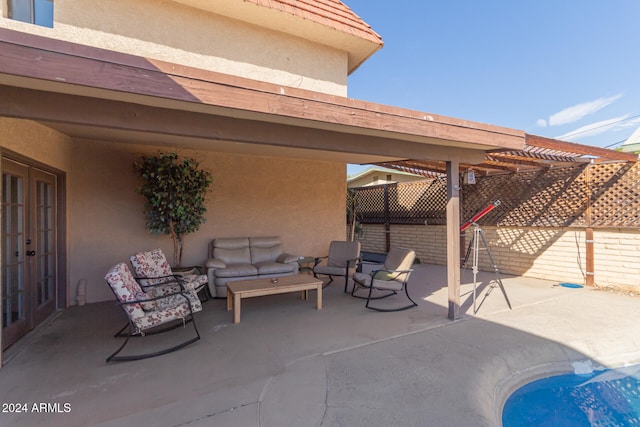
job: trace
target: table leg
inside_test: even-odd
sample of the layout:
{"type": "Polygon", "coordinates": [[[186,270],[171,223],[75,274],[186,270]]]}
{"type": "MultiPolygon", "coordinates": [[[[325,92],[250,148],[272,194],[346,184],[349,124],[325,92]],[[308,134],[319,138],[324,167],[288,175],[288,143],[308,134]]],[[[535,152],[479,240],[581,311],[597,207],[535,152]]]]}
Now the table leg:
{"type": "Polygon", "coordinates": [[[231,311],[231,310],[233,306],[233,295],[229,289],[227,289],[227,311],[231,311]]]}
{"type": "Polygon", "coordinates": [[[320,283],[317,288],[317,310],[322,310],[322,283],[320,283]]]}
{"type": "Polygon", "coordinates": [[[233,315],[233,322],[236,323],[240,323],[241,311],[241,295],[237,294],[238,295],[234,295],[233,304],[234,308],[233,315]]]}

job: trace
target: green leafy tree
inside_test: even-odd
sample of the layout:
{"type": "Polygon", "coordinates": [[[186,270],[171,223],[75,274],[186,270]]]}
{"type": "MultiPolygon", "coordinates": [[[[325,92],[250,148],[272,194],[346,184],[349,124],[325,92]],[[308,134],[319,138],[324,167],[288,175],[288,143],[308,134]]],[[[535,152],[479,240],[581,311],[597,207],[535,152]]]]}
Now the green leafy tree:
{"type": "Polygon", "coordinates": [[[206,195],[213,180],[211,173],[206,170],[199,169],[199,162],[192,158],[180,158],[176,152],[160,152],[154,155],[140,157],[134,163],[134,170],[144,181],[142,185],[134,190],[145,198],[146,227],[153,235],[164,234],[170,235],[173,241],[174,251],[174,266],[181,266],[183,247],[185,235],[198,230],[201,224],[206,221],[206,195]]]}

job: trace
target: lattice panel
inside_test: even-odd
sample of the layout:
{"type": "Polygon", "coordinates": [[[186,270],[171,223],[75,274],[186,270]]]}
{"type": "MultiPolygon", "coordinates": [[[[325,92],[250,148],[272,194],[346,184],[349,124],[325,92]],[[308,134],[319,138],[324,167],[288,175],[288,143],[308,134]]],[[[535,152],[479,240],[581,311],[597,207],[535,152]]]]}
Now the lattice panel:
{"type": "Polygon", "coordinates": [[[464,185],[462,195],[462,221],[466,220],[495,200],[502,201],[499,206],[479,221],[480,224],[489,225],[520,226],[562,226],[577,225],[576,222],[581,222],[583,213],[586,207],[586,198],[583,175],[584,165],[571,167],[504,175],[496,175],[477,178],[477,185],[464,185]]]}
{"type": "Polygon", "coordinates": [[[385,186],[374,186],[370,187],[363,187],[356,190],[356,196],[355,196],[357,207],[356,214],[361,223],[385,223],[386,218],[385,211],[385,186]]]}
{"type": "Polygon", "coordinates": [[[400,224],[444,224],[443,218],[446,218],[446,183],[444,180],[434,179],[430,181],[414,183],[401,183],[394,187],[389,188],[389,202],[390,222],[400,224]]]}
{"type": "Polygon", "coordinates": [[[362,188],[357,190],[358,210],[358,217],[362,223],[385,223],[385,205],[388,210],[388,222],[396,224],[446,224],[446,184],[444,180],[434,179],[422,182],[400,183],[386,186],[386,196],[385,192],[385,186],[369,187],[362,188]]]}
{"type": "Polygon", "coordinates": [[[592,226],[623,227],[640,227],[640,164],[617,164],[598,164],[590,167],[591,183],[590,187],[591,195],[591,205],[592,226]]]}
{"type": "MultiPolygon", "coordinates": [[[[463,185],[461,193],[461,221],[464,222],[496,200],[502,201],[499,206],[478,222],[483,225],[558,227],[576,226],[587,227],[587,196],[591,193],[591,226],[596,227],[640,227],[640,164],[622,163],[580,164],[574,166],[511,174],[484,176],[477,177],[477,185],[463,185]],[[591,176],[588,190],[586,177],[591,176]]],[[[420,224],[446,224],[446,181],[439,179],[425,182],[405,183],[385,186],[368,187],[357,189],[358,215],[363,223],[420,224]]]]}

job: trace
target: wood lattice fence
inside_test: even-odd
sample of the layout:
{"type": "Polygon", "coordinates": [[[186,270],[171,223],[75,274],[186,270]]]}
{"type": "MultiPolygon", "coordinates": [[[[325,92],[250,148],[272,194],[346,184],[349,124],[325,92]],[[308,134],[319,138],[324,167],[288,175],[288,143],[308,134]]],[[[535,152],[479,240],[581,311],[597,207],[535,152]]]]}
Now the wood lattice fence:
{"type": "MultiPolygon", "coordinates": [[[[640,228],[640,165],[631,163],[600,163],[578,165],[530,172],[476,177],[477,184],[461,186],[461,222],[466,220],[495,200],[501,200],[500,206],[478,221],[482,225],[560,227],[609,227],[640,228]]],[[[402,183],[358,188],[354,189],[357,217],[362,224],[415,224],[442,225],[446,223],[446,183],[443,178],[424,182],[402,183]]]]}

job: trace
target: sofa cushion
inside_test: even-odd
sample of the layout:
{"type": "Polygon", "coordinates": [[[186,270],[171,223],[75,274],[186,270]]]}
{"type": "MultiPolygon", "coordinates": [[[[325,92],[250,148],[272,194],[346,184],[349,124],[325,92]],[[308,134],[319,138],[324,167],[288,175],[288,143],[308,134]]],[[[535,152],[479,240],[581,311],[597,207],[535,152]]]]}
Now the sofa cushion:
{"type": "Polygon", "coordinates": [[[256,264],[266,261],[274,261],[284,252],[281,240],[279,237],[256,237],[250,239],[251,263],[256,264]]]}
{"type": "Polygon", "coordinates": [[[265,261],[254,264],[257,268],[258,274],[261,275],[279,274],[286,273],[291,273],[295,272],[296,264],[285,264],[276,262],[268,261],[265,261]]]}
{"type": "Polygon", "coordinates": [[[249,247],[249,238],[222,238],[213,240],[213,249],[212,254],[213,258],[220,259],[227,265],[244,263],[251,264],[251,255],[249,247]]]}
{"type": "Polygon", "coordinates": [[[235,264],[229,264],[224,268],[215,270],[215,275],[218,277],[235,277],[254,276],[258,274],[258,270],[255,266],[248,263],[239,263],[235,264]]]}

